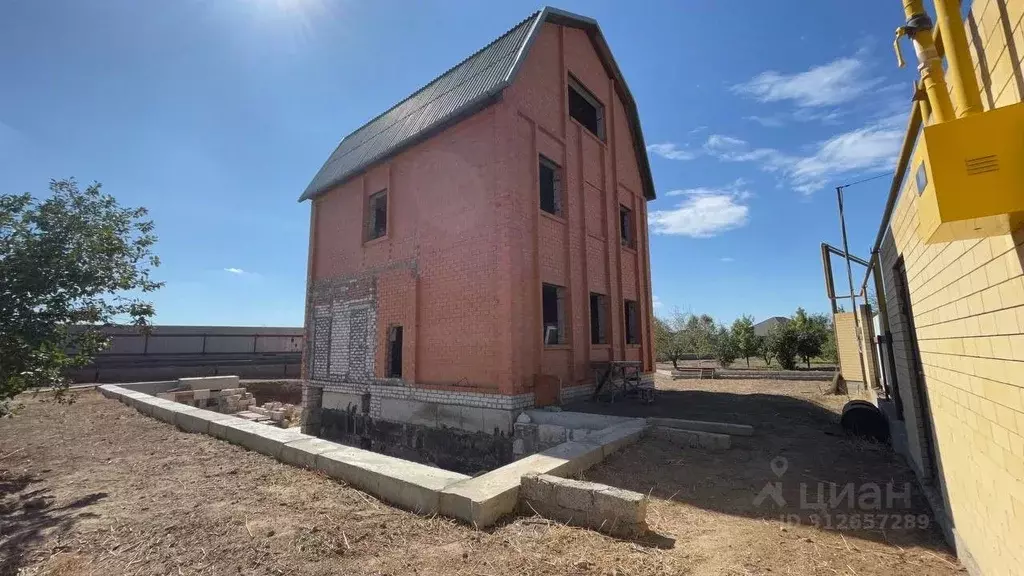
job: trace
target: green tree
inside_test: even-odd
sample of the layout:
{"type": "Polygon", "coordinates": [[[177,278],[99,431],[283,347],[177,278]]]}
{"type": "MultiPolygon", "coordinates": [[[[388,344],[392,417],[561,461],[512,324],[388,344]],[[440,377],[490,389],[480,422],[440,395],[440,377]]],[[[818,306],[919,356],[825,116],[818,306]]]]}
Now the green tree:
{"type": "Polygon", "coordinates": [[[714,343],[717,332],[717,326],[714,320],[710,315],[689,315],[682,330],[683,343],[684,349],[696,355],[699,361],[712,355],[714,351],[714,343]]]}
{"type": "Polygon", "coordinates": [[[797,354],[806,364],[809,369],[811,359],[820,356],[828,338],[828,334],[831,330],[831,320],[825,314],[807,314],[803,308],[798,308],[789,324],[795,329],[797,336],[797,354]]]}
{"type": "Polygon", "coordinates": [[[731,334],[738,356],[745,358],[748,369],[750,365],[749,358],[757,354],[759,350],[759,344],[758,339],[754,331],[754,325],[752,316],[744,315],[734,321],[731,327],[731,334]]]}
{"type": "Polygon", "coordinates": [[[827,361],[834,364],[838,364],[838,352],[836,343],[834,330],[828,329],[827,338],[821,352],[821,357],[827,361]]]}
{"type": "Polygon", "coordinates": [[[160,264],[151,251],[156,238],[145,208],[122,208],[112,196],[102,193],[98,182],[81,191],[74,179],[50,181],[50,195],[42,200],[29,194],[0,195],[0,326],[0,416],[12,413],[12,397],[32,387],[57,386],[59,398],[66,388],[65,370],[85,365],[108,344],[98,327],[122,322],[145,327],[154,312],[152,304],[138,297],[163,285],[150,279],[150,268],[160,264]]]}
{"type": "Polygon", "coordinates": [[[684,358],[687,353],[684,342],[682,331],[686,324],[687,316],[677,309],[667,318],[655,318],[655,345],[657,358],[662,361],[671,361],[674,368],[678,368],[678,361],[684,358]]]}
{"type": "Polygon", "coordinates": [[[764,336],[756,336],[757,348],[757,353],[764,361],[766,366],[770,367],[774,356],[773,349],[774,347],[770,340],[771,334],[764,336]]]}
{"type": "Polygon", "coordinates": [[[719,363],[722,368],[727,368],[733,364],[738,356],[738,347],[731,331],[724,326],[720,326],[715,335],[713,343],[713,353],[715,358],[719,363]]]}
{"type": "Polygon", "coordinates": [[[768,352],[777,360],[782,368],[790,371],[796,367],[797,357],[799,353],[799,337],[798,332],[792,322],[776,324],[769,331],[767,339],[768,352]]]}

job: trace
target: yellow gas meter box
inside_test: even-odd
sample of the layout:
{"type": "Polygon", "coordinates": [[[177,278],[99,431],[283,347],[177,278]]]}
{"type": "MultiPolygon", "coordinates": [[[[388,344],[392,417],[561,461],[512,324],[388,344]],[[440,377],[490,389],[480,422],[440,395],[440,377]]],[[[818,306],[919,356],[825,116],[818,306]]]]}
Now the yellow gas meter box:
{"type": "Polygon", "coordinates": [[[926,126],[910,174],[910,189],[918,194],[919,235],[926,244],[1007,234],[1024,224],[1024,102],[945,122],[926,126]]]}

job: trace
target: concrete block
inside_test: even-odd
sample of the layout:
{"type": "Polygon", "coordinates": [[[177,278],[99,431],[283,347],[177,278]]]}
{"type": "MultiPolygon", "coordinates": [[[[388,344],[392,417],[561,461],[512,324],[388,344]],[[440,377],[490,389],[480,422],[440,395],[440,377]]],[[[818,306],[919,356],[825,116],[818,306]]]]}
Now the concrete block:
{"type": "Polygon", "coordinates": [[[97,387],[97,389],[104,397],[109,398],[114,398],[116,386],[107,384],[109,385],[102,385],[97,387]]]}
{"type": "Polygon", "coordinates": [[[731,447],[731,436],[713,433],[656,426],[649,431],[653,437],[668,441],[675,445],[686,448],[696,448],[715,451],[726,450],[731,447]]]}
{"type": "Polygon", "coordinates": [[[601,447],[581,445],[570,441],[538,454],[531,455],[477,477],[452,485],[441,492],[440,512],[444,515],[460,519],[479,528],[485,528],[493,524],[501,517],[514,512],[517,504],[520,479],[525,473],[534,472],[548,474],[571,474],[601,460],[601,447]]]}
{"type": "Polygon", "coordinates": [[[525,412],[534,424],[550,424],[573,429],[584,428],[594,430],[598,430],[636,420],[636,418],[566,411],[556,411],[533,409],[525,412]]]}
{"type": "Polygon", "coordinates": [[[627,522],[631,524],[640,524],[645,523],[648,500],[645,495],[637,492],[611,487],[607,487],[594,493],[594,505],[597,513],[604,517],[627,522]]]}
{"type": "Polygon", "coordinates": [[[464,407],[459,405],[441,404],[437,404],[435,409],[436,411],[436,422],[433,426],[444,428],[464,429],[466,425],[463,412],[464,407]]]}
{"type": "Polygon", "coordinates": [[[344,446],[320,438],[312,437],[308,437],[301,439],[289,442],[283,445],[278,457],[282,462],[293,465],[312,469],[315,468],[315,460],[318,455],[329,451],[336,450],[344,446]]]}
{"type": "Polygon", "coordinates": [[[623,447],[637,442],[642,437],[647,424],[642,420],[638,421],[629,421],[594,432],[581,439],[578,443],[601,446],[605,458],[623,447]]]}
{"type": "Polygon", "coordinates": [[[559,521],[587,527],[619,537],[639,537],[647,532],[646,518],[647,500],[643,494],[599,484],[566,479],[548,475],[530,473],[522,476],[519,507],[525,513],[535,513],[559,521]]]}
{"type": "Polygon", "coordinates": [[[539,424],[537,428],[538,432],[538,441],[541,446],[559,444],[568,440],[567,435],[567,429],[562,426],[551,424],[539,424]]]}
{"type": "Polygon", "coordinates": [[[464,475],[364,450],[348,447],[317,454],[315,459],[316,468],[331,476],[377,496],[383,500],[421,514],[437,513],[440,507],[440,493],[445,487],[470,478],[464,475]]]}
{"type": "MultiPolygon", "coordinates": [[[[584,512],[590,512],[594,507],[594,490],[591,483],[568,479],[564,479],[551,476],[546,477],[557,480],[553,490],[555,498],[554,500],[557,505],[563,508],[584,512]]],[[[530,478],[529,474],[523,478],[530,478]]]]}
{"type": "Polygon", "coordinates": [[[197,389],[215,389],[238,388],[240,385],[238,376],[230,375],[224,376],[216,376],[185,378],[178,378],[178,386],[194,390],[197,389]]]}
{"type": "Polygon", "coordinates": [[[358,394],[350,394],[328,391],[324,391],[322,399],[322,409],[339,410],[345,411],[349,410],[350,406],[354,408],[357,413],[361,413],[362,403],[362,396],[358,394]]]}
{"type": "Polygon", "coordinates": [[[576,440],[584,438],[592,432],[592,430],[583,428],[573,429],[570,432],[570,440],[576,440]]]}
{"type": "Polygon", "coordinates": [[[513,411],[508,410],[485,408],[477,408],[482,419],[481,430],[486,433],[493,434],[497,431],[502,434],[511,434],[514,421],[514,416],[513,411]]]}
{"type": "Polygon", "coordinates": [[[196,408],[165,400],[154,398],[145,404],[143,411],[157,419],[170,424],[174,424],[176,413],[183,411],[192,411],[197,410],[196,408]]]}
{"type": "Polygon", "coordinates": [[[650,425],[696,431],[708,432],[720,434],[727,434],[735,436],[752,436],[754,431],[752,427],[748,425],[714,422],[651,417],[646,419],[650,425]]]}
{"type": "Polygon", "coordinates": [[[605,456],[603,445],[579,442],[566,442],[540,452],[541,455],[562,460],[562,464],[549,468],[545,473],[563,476],[571,475],[586,470],[602,461],[605,456]]]}
{"type": "Polygon", "coordinates": [[[198,390],[193,390],[193,396],[194,400],[198,401],[202,401],[209,400],[211,396],[211,391],[208,389],[202,389],[198,390]]]}
{"type": "Polygon", "coordinates": [[[381,420],[433,427],[437,427],[437,411],[438,405],[434,403],[391,398],[381,398],[380,416],[381,420]]]}
{"type": "Polygon", "coordinates": [[[295,429],[289,430],[256,423],[243,422],[243,426],[227,427],[225,434],[228,441],[254,451],[277,459],[285,443],[302,439],[311,438],[295,429]]]}
{"type": "Polygon", "coordinates": [[[174,424],[179,428],[187,432],[209,434],[210,422],[228,419],[234,419],[233,416],[201,409],[178,411],[175,415],[174,424]]]}

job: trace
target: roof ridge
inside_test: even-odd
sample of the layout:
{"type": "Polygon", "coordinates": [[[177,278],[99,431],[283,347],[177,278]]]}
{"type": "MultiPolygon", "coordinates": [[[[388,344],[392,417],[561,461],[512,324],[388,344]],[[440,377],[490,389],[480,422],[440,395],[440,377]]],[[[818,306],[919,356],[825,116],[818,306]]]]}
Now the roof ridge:
{"type": "MultiPolygon", "coordinates": [[[[520,21],[489,43],[439,74],[415,91],[396,103],[391,107],[366,122],[343,138],[339,145],[360,132],[375,122],[425,90],[440,80],[455,69],[464,64],[506,37],[525,23],[537,17],[543,10],[538,10],[526,18],[520,21]]],[[[385,128],[389,128],[395,123],[391,123],[385,128]]],[[[354,148],[358,149],[361,145],[354,148]]]]}

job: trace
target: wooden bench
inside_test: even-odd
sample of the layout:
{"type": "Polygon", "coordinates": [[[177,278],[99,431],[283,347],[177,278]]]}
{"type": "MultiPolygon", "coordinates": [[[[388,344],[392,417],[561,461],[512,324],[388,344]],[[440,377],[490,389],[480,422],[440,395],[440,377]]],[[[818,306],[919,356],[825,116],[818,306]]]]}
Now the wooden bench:
{"type": "Polygon", "coordinates": [[[682,367],[680,368],[674,368],[672,372],[672,379],[692,378],[696,378],[702,380],[706,378],[711,379],[715,378],[715,367],[682,367]]]}

